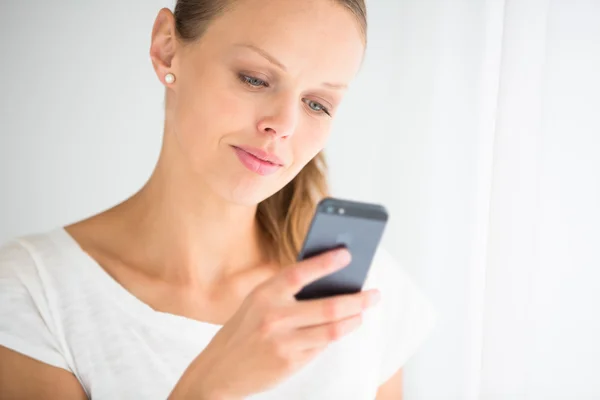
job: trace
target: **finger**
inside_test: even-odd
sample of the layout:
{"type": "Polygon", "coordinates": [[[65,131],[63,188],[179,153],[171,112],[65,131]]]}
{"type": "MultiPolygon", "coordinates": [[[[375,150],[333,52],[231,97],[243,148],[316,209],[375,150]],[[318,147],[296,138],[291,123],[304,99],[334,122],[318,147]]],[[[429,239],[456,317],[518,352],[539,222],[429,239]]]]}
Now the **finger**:
{"type": "Polygon", "coordinates": [[[377,289],[366,290],[355,294],[339,295],[321,299],[301,301],[297,302],[290,306],[285,319],[284,324],[289,327],[304,328],[317,325],[320,325],[345,319],[361,313],[368,308],[373,306],[379,301],[380,293],[377,289]]]}
{"type": "Polygon", "coordinates": [[[300,291],[303,287],[320,278],[328,275],[347,266],[350,262],[351,258],[350,252],[346,248],[341,248],[318,255],[297,263],[286,268],[279,274],[272,278],[268,285],[277,294],[286,298],[291,297],[300,291]]]}
{"type": "Polygon", "coordinates": [[[335,322],[330,323],[297,330],[292,339],[293,345],[297,350],[305,351],[313,349],[321,349],[329,344],[342,338],[359,328],[362,324],[362,314],[358,314],[335,322]]]}
{"type": "Polygon", "coordinates": [[[328,344],[325,344],[325,345],[303,349],[299,349],[298,353],[304,365],[309,363],[321,354],[327,348],[328,344]]]}

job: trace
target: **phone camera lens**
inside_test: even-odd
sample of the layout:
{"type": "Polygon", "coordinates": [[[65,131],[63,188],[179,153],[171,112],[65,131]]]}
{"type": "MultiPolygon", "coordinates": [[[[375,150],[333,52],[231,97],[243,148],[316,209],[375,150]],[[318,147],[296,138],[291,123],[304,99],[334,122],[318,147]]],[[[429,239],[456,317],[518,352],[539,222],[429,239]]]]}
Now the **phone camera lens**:
{"type": "Polygon", "coordinates": [[[327,212],[329,213],[333,213],[334,209],[334,207],[332,206],[328,206],[327,208],[327,212]]]}

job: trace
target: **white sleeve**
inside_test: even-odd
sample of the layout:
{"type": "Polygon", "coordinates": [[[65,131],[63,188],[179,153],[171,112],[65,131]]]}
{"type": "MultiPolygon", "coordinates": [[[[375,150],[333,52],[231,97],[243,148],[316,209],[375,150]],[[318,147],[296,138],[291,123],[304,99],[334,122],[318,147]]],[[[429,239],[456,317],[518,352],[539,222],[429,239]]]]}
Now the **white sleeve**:
{"type": "Polygon", "coordinates": [[[383,313],[382,356],[379,377],[379,385],[383,384],[395,374],[417,351],[428,337],[435,325],[437,318],[437,314],[432,304],[400,266],[396,263],[390,254],[381,249],[378,255],[376,268],[378,277],[377,281],[381,292],[381,305],[383,313]]]}
{"type": "Polygon", "coordinates": [[[47,296],[34,261],[28,251],[16,241],[0,246],[0,345],[47,364],[71,371],[60,350],[56,340],[49,327],[53,324],[47,301],[47,296]]]}

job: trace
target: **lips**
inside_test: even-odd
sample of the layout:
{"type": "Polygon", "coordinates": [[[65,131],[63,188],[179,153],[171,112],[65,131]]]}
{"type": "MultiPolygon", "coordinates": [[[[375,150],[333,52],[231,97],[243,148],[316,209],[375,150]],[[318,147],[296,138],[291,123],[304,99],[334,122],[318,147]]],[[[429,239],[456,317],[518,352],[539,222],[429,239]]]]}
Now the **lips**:
{"type": "Polygon", "coordinates": [[[283,167],[284,163],[276,156],[261,149],[243,146],[232,146],[238,158],[245,167],[255,173],[265,176],[273,174],[283,167]]]}
{"type": "Polygon", "coordinates": [[[244,151],[262,161],[265,161],[276,165],[283,166],[283,161],[273,154],[263,150],[259,148],[255,148],[247,146],[233,146],[244,151]]]}

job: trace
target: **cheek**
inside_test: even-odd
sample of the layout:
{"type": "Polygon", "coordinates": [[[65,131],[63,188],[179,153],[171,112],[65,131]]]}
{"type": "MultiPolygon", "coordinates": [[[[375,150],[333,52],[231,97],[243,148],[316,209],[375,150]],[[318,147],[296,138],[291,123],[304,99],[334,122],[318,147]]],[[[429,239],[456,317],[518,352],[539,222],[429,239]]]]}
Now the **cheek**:
{"type": "Polygon", "coordinates": [[[250,128],[247,123],[252,120],[251,117],[253,110],[251,104],[249,104],[230,90],[224,90],[212,100],[211,105],[213,116],[218,116],[218,118],[222,119],[222,123],[231,126],[233,131],[239,130],[246,131],[250,128]]]}
{"type": "Polygon", "coordinates": [[[327,141],[330,132],[329,127],[324,124],[320,126],[317,124],[308,128],[301,132],[297,132],[293,139],[293,143],[294,163],[302,167],[308,163],[313,158],[323,149],[327,141]]]}
{"type": "Polygon", "coordinates": [[[203,152],[217,144],[221,138],[230,134],[247,131],[248,113],[252,110],[228,90],[223,90],[217,87],[205,87],[201,90],[189,91],[183,96],[178,113],[178,121],[180,121],[180,130],[178,134],[181,138],[185,146],[196,153],[203,152]]]}

